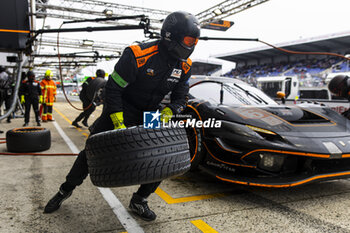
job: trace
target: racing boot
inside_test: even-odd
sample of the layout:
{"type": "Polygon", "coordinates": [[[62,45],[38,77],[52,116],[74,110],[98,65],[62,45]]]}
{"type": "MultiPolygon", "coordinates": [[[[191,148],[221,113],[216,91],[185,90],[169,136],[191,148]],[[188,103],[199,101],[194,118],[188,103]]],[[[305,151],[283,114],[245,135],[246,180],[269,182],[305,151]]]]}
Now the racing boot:
{"type": "Polygon", "coordinates": [[[81,128],[83,127],[79,125],[77,121],[73,121],[72,124],[74,126],[77,128],[81,128]]]}
{"type": "Polygon", "coordinates": [[[70,197],[73,191],[69,191],[69,192],[63,190],[62,187],[60,187],[59,192],[55,194],[52,199],[48,202],[44,209],[44,213],[51,213],[59,209],[63,201],[70,197]]]}
{"type": "Polygon", "coordinates": [[[156,219],[156,214],[149,208],[147,200],[139,195],[135,193],[133,193],[133,195],[129,205],[129,209],[134,213],[146,221],[152,221],[156,219]]]}
{"type": "Polygon", "coordinates": [[[87,120],[83,120],[82,123],[85,127],[89,127],[87,120]]]}

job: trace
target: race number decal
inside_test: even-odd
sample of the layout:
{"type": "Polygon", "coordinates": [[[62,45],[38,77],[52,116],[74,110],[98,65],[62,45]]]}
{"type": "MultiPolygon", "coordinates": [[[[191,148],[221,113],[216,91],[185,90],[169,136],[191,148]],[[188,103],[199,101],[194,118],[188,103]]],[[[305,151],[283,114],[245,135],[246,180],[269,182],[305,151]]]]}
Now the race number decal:
{"type": "Polygon", "coordinates": [[[276,117],[272,115],[271,115],[264,111],[256,108],[236,108],[238,109],[233,109],[234,112],[239,115],[244,119],[255,119],[260,120],[271,126],[273,126],[278,125],[283,123],[283,121],[276,117]]]}
{"type": "Polygon", "coordinates": [[[235,112],[243,118],[246,119],[261,119],[265,117],[268,117],[269,115],[255,108],[240,108],[238,109],[234,109],[234,113],[235,112]]]}
{"type": "Polygon", "coordinates": [[[269,116],[267,117],[260,119],[269,125],[272,126],[278,125],[284,123],[281,120],[273,116],[269,116]]]}

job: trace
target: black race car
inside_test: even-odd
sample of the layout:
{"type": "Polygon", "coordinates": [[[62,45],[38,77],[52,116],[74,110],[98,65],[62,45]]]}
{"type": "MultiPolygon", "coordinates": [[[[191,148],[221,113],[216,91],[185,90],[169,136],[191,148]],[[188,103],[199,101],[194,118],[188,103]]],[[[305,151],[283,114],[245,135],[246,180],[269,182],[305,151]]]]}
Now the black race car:
{"type": "Polygon", "coordinates": [[[187,130],[191,154],[191,169],[200,169],[205,171],[221,180],[238,184],[269,187],[291,187],[315,181],[350,177],[350,121],[329,108],[316,104],[288,105],[280,105],[259,90],[237,79],[225,78],[198,78],[192,78],[188,104],[183,114],[192,118],[187,130]],[[195,124],[194,119],[203,123],[195,124]]]}

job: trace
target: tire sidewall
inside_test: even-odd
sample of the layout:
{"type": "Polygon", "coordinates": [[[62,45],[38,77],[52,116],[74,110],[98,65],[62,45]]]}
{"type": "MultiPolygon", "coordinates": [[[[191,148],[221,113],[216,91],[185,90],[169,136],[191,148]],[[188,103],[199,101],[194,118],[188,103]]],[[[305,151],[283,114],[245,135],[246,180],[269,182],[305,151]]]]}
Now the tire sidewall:
{"type": "Polygon", "coordinates": [[[51,134],[49,130],[45,128],[35,127],[29,127],[27,128],[18,128],[7,131],[6,136],[6,140],[7,150],[10,152],[38,152],[50,149],[51,143],[51,134]]]}

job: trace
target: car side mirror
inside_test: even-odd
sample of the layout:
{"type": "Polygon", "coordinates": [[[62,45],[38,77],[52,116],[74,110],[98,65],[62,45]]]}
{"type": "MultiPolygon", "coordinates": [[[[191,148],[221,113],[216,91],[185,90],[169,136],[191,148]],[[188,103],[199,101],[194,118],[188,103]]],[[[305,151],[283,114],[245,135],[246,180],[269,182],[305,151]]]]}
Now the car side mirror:
{"type": "Polygon", "coordinates": [[[285,93],[281,91],[278,91],[276,94],[277,98],[280,99],[281,99],[283,105],[284,103],[285,105],[285,93]]]}

